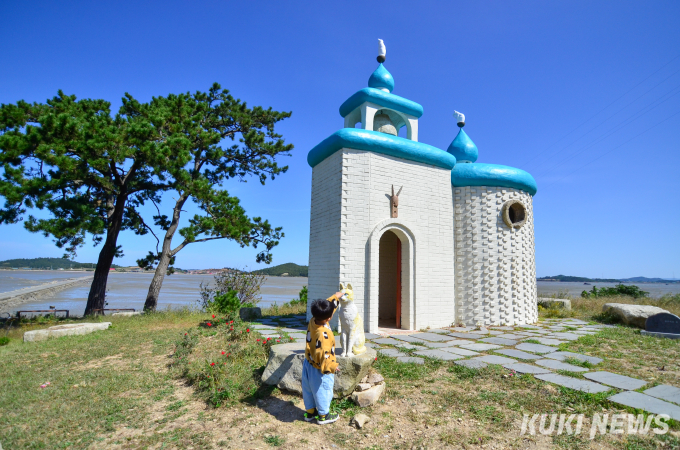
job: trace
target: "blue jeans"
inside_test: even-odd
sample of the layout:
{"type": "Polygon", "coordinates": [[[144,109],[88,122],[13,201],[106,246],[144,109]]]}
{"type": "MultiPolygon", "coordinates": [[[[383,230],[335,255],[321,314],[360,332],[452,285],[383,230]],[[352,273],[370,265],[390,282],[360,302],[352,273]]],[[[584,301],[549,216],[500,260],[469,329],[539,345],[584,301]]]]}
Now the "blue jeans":
{"type": "Polygon", "coordinates": [[[306,411],[315,407],[320,415],[324,415],[329,412],[330,404],[333,397],[334,374],[322,374],[321,371],[313,367],[305,357],[303,364],[302,378],[301,382],[302,386],[303,399],[306,411]]]}

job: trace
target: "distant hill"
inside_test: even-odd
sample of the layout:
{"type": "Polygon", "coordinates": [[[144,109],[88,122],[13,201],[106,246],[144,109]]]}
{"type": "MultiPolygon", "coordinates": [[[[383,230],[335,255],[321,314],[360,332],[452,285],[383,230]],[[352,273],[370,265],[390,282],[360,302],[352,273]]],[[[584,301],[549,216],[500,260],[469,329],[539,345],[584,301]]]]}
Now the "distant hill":
{"type": "Polygon", "coordinates": [[[536,280],[543,281],[572,282],[599,282],[622,283],[630,283],[634,282],[639,283],[677,283],[680,281],[657,278],[636,277],[624,279],[611,279],[593,278],[579,277],[560,275],[555,276],[550,276],[538,278],[536,280]]]}
{"type": "MultiPolygon", "coordinates": [[[[32,259],[15,259],[0,261],[0,269],[20,268],[41,269],[71,269],[94,269],[97,265],[94,263],[82,263],[60,258],[36,258],[32,259]]],[[[112,268],[119,268],[120,266],[113,264],[112,268]]]]}
{"type": "Polygon", "coordinates": [[[537,280],[544,281],[572,282],[608,282],[617,283],[622,280],[616,279],[610,279],[592,278],[570,276],[560,275],[555,276],[549,276],[545,277],[537,278],[537,280]]]}
{"type": "Polygon", "coordinates": [[[271,276],[281,276],[284,274],[288,274],[285,276],[308,277],[308,266],[303,266],[292,263],[287,263],[279,265],[268,268],[253,271],[253,273],[266,275],[271,276]]]}

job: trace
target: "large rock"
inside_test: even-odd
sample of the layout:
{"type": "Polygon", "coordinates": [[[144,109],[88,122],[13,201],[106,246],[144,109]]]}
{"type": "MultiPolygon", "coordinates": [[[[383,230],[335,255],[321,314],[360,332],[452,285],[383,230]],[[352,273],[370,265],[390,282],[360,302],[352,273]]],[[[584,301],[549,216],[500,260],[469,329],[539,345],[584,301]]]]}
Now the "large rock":
{"type": "Polygon", "coordinates": [[[243,320],[250,320],[257,319],[262,317],[261,308],[257,307],[245,307],[239,309],[239,317],[243,320]]]}
{"type": "Polygon", "coordinates": [[[638,327],[644,329],[647,318],[660,313],[668,313],[668,311],[654,306],[646,305],[637,305],[614,303],[608,303],[603,306],[603,312],[607,313],[619,319],[622,323],[638,327]]]}
{"type": "MultiPolygon", "coordinates": [[[[267,365],[262,376],[262,380],[265,384],[274,385],[281,389],[301,393],[301,379],[304,356],[304,343],[289,343],[272,346],[267,365]]],[[[355,389],[357,385],[367,374],[377,355],[374,349],[368,348],[364,354],[348,358],[336,356],[340,367],[340,373],[335,375],[334,392],[334,398],[341,398],[350,395],[355,389]]],[[[341,353],[341,349],[336,346],[336,354],[341,353]]]]}
{"type": "Polygon", "coordinates": [[[360,407],[366,407],[375,404],[379,399],[385,388],[385,383],[376,385],[365,391],[357,392],[352,392],[352,400],[360,407]]]}
{"type": "Polygon", "coordinates": [[[91,333],[95,331],[104,330],[108,329],[112,322],[102,322],[100,323],[78,323],[61,325],[50,327],[46,329],[29,331],[24,333],[23,340],[26,342],[42,341],[51,338],[74,335],[82,335],[91,333]]]}
{"type": "Polygon", "coordinates": [[[540,305],[547,308],[560,309],[571,310],[571,301],[567,299],[542,298],[541,298],[539,297],[537,302],[540,305]]]}

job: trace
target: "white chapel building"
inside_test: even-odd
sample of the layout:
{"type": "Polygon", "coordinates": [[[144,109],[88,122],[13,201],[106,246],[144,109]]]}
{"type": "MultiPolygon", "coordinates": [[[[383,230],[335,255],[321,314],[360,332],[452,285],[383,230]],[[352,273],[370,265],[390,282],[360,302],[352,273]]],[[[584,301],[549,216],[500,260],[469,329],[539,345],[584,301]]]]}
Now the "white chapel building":
{"type": "Polygon", "coordinates": [[[537,322],[537,304],[532,197],[537,191],[535,180],[527,172],[507,166],[477,163],[478,149],[463,130],[465,116],[459,115],[459,132],[446,151],[418,141],[418,122],[423,114],[422,105],[393,94],[394,79],[384,66],[384,53],[377,58],[380,64],[369,78],[368,85],[351,96],[339,107],[345,125],[309,151],[308,162],[313,169],[308,290],[310,299],[325,298],[337,291],[340,282],[352,284],[357,307],[366,331],[376,333],[379,327],[416,330],[461,324],[466,325],[513,325],[537,322]],[[404,126],[406,138],[397,136],[404,126]]]}

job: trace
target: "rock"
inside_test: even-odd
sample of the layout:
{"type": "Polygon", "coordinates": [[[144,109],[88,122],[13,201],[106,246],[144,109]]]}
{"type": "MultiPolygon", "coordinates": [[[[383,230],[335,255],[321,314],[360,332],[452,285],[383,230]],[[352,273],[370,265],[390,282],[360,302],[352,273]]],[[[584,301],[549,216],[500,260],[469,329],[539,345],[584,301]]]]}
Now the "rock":
{"type": "Polygon", "coordinates": [[[539,296],[538,300],[538,304],[546,308],[559,309],[571,310],[571,301],[567,299],[540,298],[539,296]]]}
{"type": "Polygon", "coordinates": [[[352,400],[360,407],[366,407],[375,404],[379,399],[384,390],[385,384],[380,384],[375,386],[374,386],[367,390],[362,392],[356,392],[352,393],[352,400]]]}
{"type": "MultiPolygon", "coordinates": [[[[275,385],[281,389],[295,392],[301,394],[301,379],[304,356],[304,343],[290,343],[271,346],[269,358],[261,380],[266,384],[275,385]]],[[[348,358],[336,356],[341,372],[335,376],[334,389],[334,398],[342,398],[348,396],[354,391],[359,382],[366,376],[376,357],[376,351],[368,347],[366,353],[348,358]]],[[[336,349],[336,354],[340,352],[336,349]]]]}
{"type": "Polygon", "coordinates": [[[361,429],[366,423],[370,422],[370,417],[364,414],[358,414],[353,417],[353,418],[351,422],[356,428],[361,429]]]}
{"type": "Polygon", "coordinates": [[[258,307],[249,307],[245,308],[239,308],[239,317],[243,320],[248,320],[257,319],[262,317],[261,309],[258,307]]]}
{"type": "Polygon", "coordinates": [[[366,382],[371,384],[372,385],[380,384],[380,383],[384,382],[384,377],[380,374],[376,372],[371,372],[366,378],[366,382]]]}
{"type": "Polygon", "coordinates": [[[356,390],[359,391],[364,391],[370,389],[372,385],[369,383],[359,383],[357,386],[356,390]]]}
{"type": "Polygon", "coordinates": [[[654,306],[646,305],[635,305],[615,303],[608,303],[603,306],[603,312],[607,313],[617,318],[625,324],[635,326],[644,329],[648,317],[661,313],[668,313],[668,311],[654,306]]]}
{"type": "Polygon", "coordinates": [[[25,332],[23,338],[24,342],[29,342],[42,341],[51,338],[55,338],[65,336],[90,334],[95,331],[104,330],[108,329],[112,322],[102,322],[100,323],[79,323],[59,325],[40,330],[34,330],[25,332]]]}

